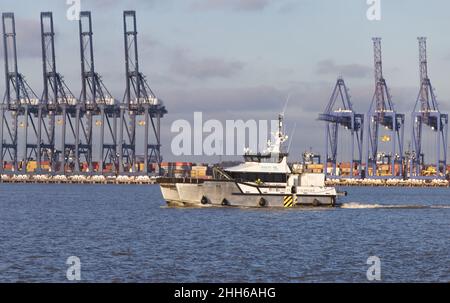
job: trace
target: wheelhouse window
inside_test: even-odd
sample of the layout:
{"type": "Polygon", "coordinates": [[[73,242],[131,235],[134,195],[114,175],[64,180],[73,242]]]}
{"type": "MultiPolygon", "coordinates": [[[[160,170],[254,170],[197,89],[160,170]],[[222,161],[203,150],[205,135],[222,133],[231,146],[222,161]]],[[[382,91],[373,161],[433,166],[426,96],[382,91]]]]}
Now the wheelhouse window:
{"type": "Polygon", "coordinates": [[[288,180],[286,174],[282,173],[251,173],[247,172],[243,173],[239,172],[232,172],[234,173],[230,173],[231,177],[236,180],[239,181],[254,182],[259,180],[263,182],[270,183],[284,183],[288,180]]]}

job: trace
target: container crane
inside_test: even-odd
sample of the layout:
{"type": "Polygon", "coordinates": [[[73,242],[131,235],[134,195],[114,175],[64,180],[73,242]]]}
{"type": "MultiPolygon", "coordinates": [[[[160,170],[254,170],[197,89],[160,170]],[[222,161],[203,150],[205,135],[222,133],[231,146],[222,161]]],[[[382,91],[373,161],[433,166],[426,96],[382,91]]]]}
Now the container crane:
{"type": "Polygon", "coordinates": [[[319,115],[319,120],[326,122],[326,147],[324,172],[331,178],[338,178],[337,167],[337,156],[339,141],[339,126],[342,126],[345,130],[350,131],[351,137],[351,157],[350,161],[351,165],[350,174],[351,178],[355,177],[354,172],[354,163],[359,163],[359,176],[361,176],[361,169],[363,150],[362,150],[364,126],[364,115],[355,112],[345,83],[343,79],[339,78],[336,84],[330,99],[324,113],[319,115]],[[330,162],[332,166],[332,170],[328,173],[328,165],[330,162]],[[355,149],[356,147],[357,156],[355,160],[355,149]]]}
{"type": "Polygon", "coordinates": [[[428,74],[427,52],[426,37],[418,37],[419,47],[420,79],[420,89],[412,115],[412,131],[413,153],[411,158],[410,173],[410,177],[421,178],[445,178],[446,173],[448,133],[448,114],[444,114],[440,112],[438,102],[428,74]],[[422,171],[425,166],[422,147],[423,141],[423,130],[424,126],[428,127],[435,134],[436,154],[436,159],[434,173],[427,176],[422,176],[422,171]]]}
{"type": "Polygon", "coordinates": [[[373,178],[401,178],[403,174],[403,154],[404,128],[405,116],[396,112],[385,78],[383,77],[381,43],[381,38],[373,38],[375,74],[375,91],[368,114],[367,152],[366,159],[366,177],[373,178]],[[381,174],[377,171],[380,164],[387,165],[389,169],[381,174]],[[381,151],[380,142],[388,146],[390,142],[390,150],[381,151]],[[389,135],[381,136],[383,130],[389,135]]]}

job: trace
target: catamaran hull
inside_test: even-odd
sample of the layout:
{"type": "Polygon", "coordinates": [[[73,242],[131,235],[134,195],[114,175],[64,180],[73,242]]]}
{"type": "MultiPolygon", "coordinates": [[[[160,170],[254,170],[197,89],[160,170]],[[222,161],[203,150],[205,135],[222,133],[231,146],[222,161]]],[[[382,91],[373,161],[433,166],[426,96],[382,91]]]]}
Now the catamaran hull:
{"type": "Polygon", "coordinates": [[[234,182],[208,181],[200,184],[184,183],[161,183],[160,185],[163,197],[169,206],[196,207],[238,207],[261,208],[320,207],[332,207],[336,205],[336,189],[325,187],[317,188],[298,188],[297,194],[286,193],[284,187],[277,190],[271,189],[269,192],[259,187],[234,182]]]}

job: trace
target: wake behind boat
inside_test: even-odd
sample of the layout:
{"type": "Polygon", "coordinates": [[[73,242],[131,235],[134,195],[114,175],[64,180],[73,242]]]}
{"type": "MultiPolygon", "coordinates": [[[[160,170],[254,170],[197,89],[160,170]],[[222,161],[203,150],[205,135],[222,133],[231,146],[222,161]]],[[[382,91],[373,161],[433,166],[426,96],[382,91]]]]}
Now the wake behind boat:
{"type": "Polygon", "coordinates": [[[303,172],[302,165],[288,165],[288,153],[282,151],[283,144],[287,141],[288,137],[283,133],[283,115],[279,115],[278,131],[273,134],[275,139],[273,142],[269,140],[266,151],[254,154],[248,151],[244,155],[245,162],[236,166],[228,168],[215,168],[213,179],[173,178],[162,178],[158,180],[164,198],[169,206],[187,206],[200,207],[215,206],[226,207],[287,208],[311,206],[318,207],[328,206],[335,207],[338,194],[335,187],[325,187],[325,174],[303,172]]]}

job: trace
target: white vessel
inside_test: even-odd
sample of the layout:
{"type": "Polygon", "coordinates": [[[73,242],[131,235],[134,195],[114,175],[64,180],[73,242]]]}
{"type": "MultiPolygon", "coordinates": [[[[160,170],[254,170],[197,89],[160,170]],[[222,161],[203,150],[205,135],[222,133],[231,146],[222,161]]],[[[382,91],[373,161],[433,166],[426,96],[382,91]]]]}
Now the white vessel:
{"type": "Polygon", "coordinates": [[[205,207],[210,206],[233,207],[260,207],[284,208],[314,206],[336,206],[336,201],[338,194],[334,187],[325,187],[325,174],[309,173],[303,173],[301,165],[289,165],[287,161],[288,154],[282,151],[282,147],[288,138],[283,132],[283,116],[279,115],[278,131],[274,133],[274,142],[269,141],[266,150],[262,153],[253,154],[248,151],[244,154],[245,162],[233,167],[224,169],[214,168],[214,178],[205,180],[188,178],[163,178],[159,179],[162,194],[169,206],[184,206],[205,207]]]}

